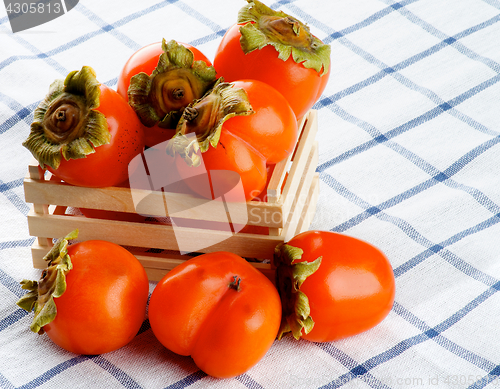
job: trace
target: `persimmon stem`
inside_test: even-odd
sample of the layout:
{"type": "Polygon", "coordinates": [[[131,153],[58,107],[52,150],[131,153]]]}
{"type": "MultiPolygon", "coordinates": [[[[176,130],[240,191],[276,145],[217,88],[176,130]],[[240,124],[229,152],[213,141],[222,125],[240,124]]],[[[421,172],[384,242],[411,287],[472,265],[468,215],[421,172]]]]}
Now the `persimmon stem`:
{"type": "Polygon", "coordinates": [[[233,275],[233,280],[229,285],[229,287],[235,289],[237,291],[241,290],[240,289],[241,279],[242,278],[236,275],[234,277],[233,275]]]}
{"type": "Polygon", "coordinates": [[[78,230],[75,230],[65,237],[58,240],[44,258],[47,263],[47,267],[43,270],[39,281],[34,281],[26,280],[21,281],[22,288],[29,291],[17,301],[17,305],[28,312],[31,312],[34,308],[35,314],[30,329],[34,332],[40,334],[44,334],[44,326],[54,320],[57,314],[57,308],[54,299],[60,297],[66,290],[66,276],[73,266],[67,248],[70,240],[75,240],[78,236],[78,230]]]}
{"type": "Polygon", "coordinates": [[[185,93],[184,89],[180,88],[176,88],[178,89],[173,90],[172,94],[174,99],[177,100],[182,100],[184,98],[185,94],[185,93]]]}
{"type": "Polygon", "coordinates": [[[33,121],[30,127],[30,134],[23,144],[33,155],[39,163],[41,168],[48,166],[54,169],[58,168],[62,160],[81,159],[94,152],[97,147],[109,143],[111,139],[106,116],[95,109],[100,106],[101,85],[96,78],[95,72],[90,66],[83,66],[81,70],[70,72],[64,80],[56,80],[50,85],[49,92],[36,108],[33,114],[33,121]]]}
{"type": "Polygon", "coordinates": [[[56,115],[56,119],[59,121],[63,121],[62,122],[66,121],[66,116],[65,111],[58,111],[56,115]]]}
{"type": "Polygon", "coordinates": [[[146,127],[152,127],[157,125],[161,128],[175,129],[183,111],[192,101],[202,98],[208,90],[212,88],[216,81],[216,73],[214,67],[203,60],[196,60],[192,51],[183,45],[173,40],[167,42],[164,38],[161,44],[162,52],[158,59],[157,65],[151,74],[140,72],[131,78],[128,90],[128,101],[146,127]]]}
{"type": "Polygon", "coordinates": [[[291,332],[295,339],[299,339],[302,335],[310,332],[314,326],[314,321],[310,314],[309,300],[306,294],[301,291],[301,285],[310,275],[317,271],[321,263],[322,257],[319,257],[315,260],[311,262],[302,261],[303,249],[286,244],[279,244],[275,249],[273,260],[276,268],[276,283],[282,304],[282,320],[279,332],[277,338],[281,339],[284,334],[291,332]]]}
{"type": "Polygon", "coordinates": [[[297,19],[280,11],[276,11],[257,0],[247,0],[248,4],[239,10],[238,19],[239,29],[241,34],[240,43],[242,49],[245,54],[261,49],[267,45],[273,46],[276,50],[280,59],[286,61],[291,57],[296,63],[300,63],[306,68],[311,68],[317,71],[320,76],[327,73],[330,66],[330,59],[331,49],[329,45],[325,44],[311,33],[309,27],[297,19]]]}
{"type": "Polygon", "coordinates": [[[190,122],[194,120],[199,114],[199,110],[196,108],[188,106],[188,107],[185,108],[184,112],[184,116],[186,120],[190,122]]]}

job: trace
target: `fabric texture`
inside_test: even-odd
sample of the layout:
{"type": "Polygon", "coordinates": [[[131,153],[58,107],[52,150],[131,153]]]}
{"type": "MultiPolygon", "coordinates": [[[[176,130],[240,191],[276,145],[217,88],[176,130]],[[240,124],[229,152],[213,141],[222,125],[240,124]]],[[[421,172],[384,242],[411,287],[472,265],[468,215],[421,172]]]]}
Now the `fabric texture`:
{"type": "Polygon", "coordinates": [[[23,182],[31,155],[21,144],[28,135],[34,109],[47,92],[51,82],[84,65],[93,66],[100,81],[115,89],[120,70],[131,54],[141,47],[164,38],[192,44],[212,59],[222,35],[236,20],[237,11],[247,2],[187,0],[108,1],[82,0],[70,12],[45,24],[13,34],[4,8],[0,7],[0,360],[0,388],[6,388],[350,388],[493,388],[500,385],[500,185],[500,6],[499,0],[328,0],[285,0],[266,3],[307,23],[313,33],[332,47],[331,78],[315,108],[318,112],[320,195],[311,229],[335,231],[367,241],[384,251],[394,268],[397,289],[394,307],[382,324],[360,335],[330,343],[314,343],[287,337],[275,342],[265,357],[250,371],[233,379],[217,380],[200,371],[189,357],[178,356],[165,349],[154,337],[147,320],[133,342],[118,351],[98,356],[73,355],[57,347],[45,336],[38,336],[28,331],[32,317],[14,304],[24,293],[19,283],[23,278],[38,279],[41,272],[32,268],[30,247],[35,240],[29,234],[26,216],[31,206],[24,201],[23,182]]]}

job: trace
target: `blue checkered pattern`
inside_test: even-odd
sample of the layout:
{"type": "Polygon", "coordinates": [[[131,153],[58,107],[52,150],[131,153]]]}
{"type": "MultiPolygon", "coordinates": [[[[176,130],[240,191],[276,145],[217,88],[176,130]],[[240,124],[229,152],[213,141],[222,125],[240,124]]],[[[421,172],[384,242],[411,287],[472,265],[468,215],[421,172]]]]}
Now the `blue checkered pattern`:
{"type": "Polygon", "coordinates": [[[318,103],[320,156],[320,198],[312,228],[336,231],[368,241],[384,251],[394,267],[398,292],[393,310],[379,326],[358,336],[332,343],[318,344],[286,338],[276,343],[260,363],[245,374],[230,380],[215,380],[199,370],[188,357],[173,355],[156,341],[147,321],[134,341],[117,352],[92,357],[69,354],[28,330],[31,317],[14,304],[23,293],[18,282],[23,278],[37,279],[40,273],[31,268],[30,247],[34,240],[28,234],[22,184],[30,154],[20,145],[28,133],[33,111],[52,81],[86,64],[95,68],[99,80],[114,88],[120,68],[131,54],[143,45],[166,38],[193,44],[212,58],[220,38],[232,23],[244,1],[165,0],[125,1],[81,0],[77,7],[63,16],[26,32],[12,34],[6,13],[0,10],[0,229],[0,388],[52,388],[56,387],[127,388],[245,387],[252,388],[493,388],[500,385],[500,238],[500,0],[334,0],[284,0],[266,4],[291,14],[308,23],[313,33],[332,46],[332,71],[329,84],[318,103]]]}

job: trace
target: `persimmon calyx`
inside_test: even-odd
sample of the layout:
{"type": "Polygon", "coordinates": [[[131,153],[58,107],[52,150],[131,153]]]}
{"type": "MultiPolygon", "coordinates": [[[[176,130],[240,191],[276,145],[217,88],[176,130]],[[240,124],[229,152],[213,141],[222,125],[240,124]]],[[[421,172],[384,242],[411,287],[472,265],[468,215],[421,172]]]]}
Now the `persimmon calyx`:
{"type": "Polygon", "coordinates": [[[319,39],[310,33],[309,27],[303,23],[281,11],[275,11],[257,0],[247,0],[249,4],[240,9],[238,16],[238,24],[241,24],[240,30],[241,36],[240,41],[241,47],[245,54],[249,53],[255,50],[259,50],[268,45],[273,46],[278,53],[279,58],[285,61],[291,56],[296,63],[301,63],[306,68],[311,68],[317,71],[321,77],[329,71],[331,49],[329,45],[324,43],[319,39]]]}
{"type": "Polygon", "coordinates": [[[22,288],[29,291],[17,301],[17,305],[28,312],[31,312],[34,308],[34,317],[30,327],[32,331],[40,334],[44,333],[43,327],[51,322],[55,319],[57,312],[57,308],[54,299],[62,296],[66,289],[66,275],[72,268],[71,258],[68,254],[67,249],[70,240],[75,240],[78,236],[78,228],[57,241],[49,252],[45,255],[44,259],[47,263],[47,268],[43,270],[40,280],[36,281],[25,280],[21,281],[22,288]]]}
{"type": "Polygon", "coordinates": [[[151,75],[142,72],[135,75],[131,78],[128,93],[128,101],[144,125],[150,127],[157,125],[163,128],[175,128],[184,108],[194,100],[202,97],[216,82],[216,73],[213,66],[209,66],[202,60],[195,61],[193,52],[173,39],[167,43],[163,38],[162,43],[163,52],[159,57],[158,63],[151,75]]]}
{"type": "Polygon", "coordinates": [[[166,151],[170,155],[180,154],[189,166],[198,166],[201,162],[201,158],[199,152],[203,153],[207,151],[210,146],[215,147],[218,145],[223,124],[229,119],[235,116],[244,115],[249,115],[254,113],[245,89],[234,87],[234,84],[224,82],[221,77],[212,89],[208,92],[201,99],[193,101],[190,105],[186,107],[178,123],[174,137],[170,140],[166,151]]]}
{"type": "Polygon", "coordinates": [[[275,249],[273,260],[276,269],[275,273],[276,279],[276,283],[282,304],[282,319],[277,338],[281,339],[286,333],[291,332],[295,339],[300,339],[301,335],[309,333],[314,326],[314,321],[310,314],[309,300],[306,294],[300,290],[302,284],[309,276],[316,272],[321,264],[322,257],[319,257],[315,260],[311,262],[300,261],[303,253],[302,249],[286,244],[279,244],[275,249]]]}
{"type": "Polygon", "coordinates": [[[50,85],[49,92],[34,111],[34,117],[30,130],[30,134],[23,144],[33,155],[43,169],[47,165],[54,169],[58,168],[63,157],[66,160],[82,158],[94,152],[96,147],[109,143],[111,139],[105,116],[96,110],[100,103],[100,84],[97,80],[95,72],[90,66],[83,66],[80,71],[73,71],[68,74],[65,80],[56,80],[50,85]]]}

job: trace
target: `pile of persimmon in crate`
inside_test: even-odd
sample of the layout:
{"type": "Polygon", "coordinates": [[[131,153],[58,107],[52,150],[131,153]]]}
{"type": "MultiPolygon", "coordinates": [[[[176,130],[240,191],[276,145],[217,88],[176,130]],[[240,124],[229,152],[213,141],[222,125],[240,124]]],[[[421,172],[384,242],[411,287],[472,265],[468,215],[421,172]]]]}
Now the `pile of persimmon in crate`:
{"type": "Polygon", "coordinates": [[[200,369],[215,377],[233,377],[250,369],[263,357],[275,340],[287,334],[317,342],[332,341],[365,331],[382,321],[392,307],[395,291],[393,269],[384,254],[364,241],[328,231],[307,231],[314,215],[319,191],[318,176],[317,112],[312,108],[323,93],[330,74],[330,47],[311,34],[307,25],[256,0],[249,0],[222,39],[212,62],[195,47],[170,39],[148,45],[134,53],[121,70],[116,90],[100,83],[93,69],[86,65],[51,84],[47,95],[35,111],[30,133],[24,144],[34,156],[24,183],[26,201],[33,204],[28,217],[29,233],[36,238],[31,250],[35,268],[44,268],[40,281],[21,281],[28,293],[17,302],[25,310],[34,312],[31,331],[47,334],[60,347],[77,354],[102,354],[129,344],[143,324],[147,307],[150,328],[161,344],[178,354],[191,356],[200,369]],[[148,301],[149,281],[158,281],[148,301]]]}
{"type": "Polygon", "coordinates": [[[136,51],[122,67],[115,90],[100,83],[92,67],[86,65],[50,85],[49,92],[35,111],[30,133],[24,144],[35,156],[24,185],[26,201],[34,205],[28,217],[30,234],[38,238],[33,247],[34,267],[44,267],[43,257],[52,246],[52,240],[78,227],[81,239],[104,239],[130,248],[140,258],[151,280],[158,280],[188,254],[227,250],[254,261],[255,265],[270,275],[271,265],[261,262],[271,259],[276,245],[307,229],[314,214],[319,188],[315,170],[318,158],[316,141],[317,117],[312,107],[325,89],[330,73],[330,47],[311,34],[307,25],[280,11],[274,11],[258,1],[251,1],[239,11],[237,21],[222,38],[212,63],[199,49],[188,44],[166,39],[148,45],[136,51]]]}

